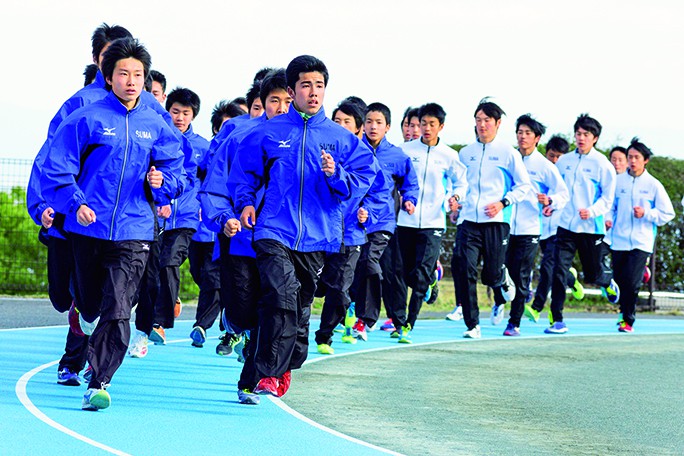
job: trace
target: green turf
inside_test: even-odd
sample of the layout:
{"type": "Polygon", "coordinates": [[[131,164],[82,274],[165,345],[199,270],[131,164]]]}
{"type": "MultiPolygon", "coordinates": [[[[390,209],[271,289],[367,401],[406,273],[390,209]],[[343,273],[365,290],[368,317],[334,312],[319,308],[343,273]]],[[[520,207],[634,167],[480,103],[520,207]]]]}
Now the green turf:
{"type": "Polygon", "coordinates": [[[595,337],[522,340],[486,340],[475,343],[449,343],[341,357],[311,364],[296,372],[286,403],[306,416],[344,433],[408,455],[507,454],[587,454],[633,454],[637,455],[684,454],[684,336],[667,335],[620,338],[595,337]]]}

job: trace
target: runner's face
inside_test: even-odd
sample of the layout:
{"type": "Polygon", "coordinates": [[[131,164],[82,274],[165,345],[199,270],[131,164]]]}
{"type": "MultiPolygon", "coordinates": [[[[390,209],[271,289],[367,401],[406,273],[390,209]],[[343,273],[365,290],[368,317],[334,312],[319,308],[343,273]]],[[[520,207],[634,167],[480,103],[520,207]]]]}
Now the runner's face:
{"type": "Polygon", "coordinates": [[[554,150],[547,150],[546,154],[546,158],[554,164],[556,164],[559,159],[563,154],[554,150]]]}
{"type": "Polygon", "coordinates": [[[127,58],[117,61],[111,78],[107,78],[107,83],[111,85],[114,93],[129,110],[133,108],[144,86],[145,76],[143,64],[139,60],[132,58],[127,58]]]}
{"type": "Polygon", "coordinates": [[[593,147],[597,143],[598,138],[588,131],[580,127],[575,133],[575,139],[578,149],[583,153],[588,153],[593,147]]]}
{"type": "Polygon", "coordinates": [[[297,80],[294,90],[288,87],[288,92],[292,98],[296,109],[304,114],[313,115],[317,113],[323,105],[325,90],[325,80],[323,75],[319,72],[308,72],[306,73],[300,73],[298,82],[297,80]]]}
{"type": "Polygon", "coordinates": [[[444,124],[441,124],[438,118],[428,115],[424,115],[421,119],[420,125],[421,135],[425,143],[433,145],[437,142],[439,133],[440,133],[444,126],[444,124]]]}
{"type": "Polygon", "coordinates": [[[409,124],[409,133],[410,137],[409,140],[411,140],[418,139],[421,135],[421,126],[420,119],[416,116],[415,116],[410,119],[409,124]]]}
{"type": "Polygon", "coordinates": [[[272,91],[271,91],[266,99],[266,103],[265,110],[267,118],[269,119],[288,112],[292,99],[285,89],[277,89],[272,91]]]}
{"type": "Polygon", "coordinates": [[[540,138],[535,136],[534,132],[527,125],[521,124],[516,133],[517,140],[519,148],[523,155],[528,155],[535,150],[538,142],[540,138]]]}
{"type": "Polygon", "coordinates": [[[406,118],[402,121],[402,134],[404,141],[409,141],[412,139],[409,130],[409,120],[410,119],[406,118]]]}
{"type": "Polygon", "coordinates": [[[641,153],[635,149],[631,148],[628,151],[628,159],[630,170],[633,175],[638,176],[643,173],[648,162],[641,153]]]}
{"type": "Polygon", "coordinates": [[[264,111],[260,98],[256,97],[258,98],[255,98],[251,106],[249,113],[250,114],[250,118],[254,118],[258,117],[262,115],[264,111]]]}
{"type": "Polygon", "coordinates": [[[497,120],[489,116],[482,110],[481,110],[476,113],[475,119],[477,135],[481,143],[490,143],[496,136],[502,119],[497,120]]]}
{"type": "Polygon", "coordinates": [[[194,118],[193,112],[191,107],[183,105],[176,102],[172,104],[169,110],[169,113],[175,126],[183,133],[185,133],[189,127],[191,122],[194,118]]]}
{"type": "Polygon", "coordinates": [[[623,153],[619,151],[614,151],[610,156],[610,161],[614,167],[617,174],[623,174],[626,170],[628,165],[628,161],[627,157],[623,153]]]}
{"type": "Polygon", "coordinates": [[[358,132],[355,121],[354,117],[346,114],[339,110],[338,110],[334,116],[333,121],[344,128],[356,135],[358,132]]]}
{"type": "Polygon", "coordinates": [[[367,113],[364,128],[365,134],[370,142],[376,144],[380,142],[385,136],[391,127],[386,122],[384,115],[382,113],[375,111],[371,111],[367,113]]]}
{"type": "Polygon", "coordinates": [[[164,104],[166,99],[166,95],[162,86],[158,81],[153,81],[152,83],[152,87],[151,92],[152,94],[159,103],[163,105],[164,104]]]}

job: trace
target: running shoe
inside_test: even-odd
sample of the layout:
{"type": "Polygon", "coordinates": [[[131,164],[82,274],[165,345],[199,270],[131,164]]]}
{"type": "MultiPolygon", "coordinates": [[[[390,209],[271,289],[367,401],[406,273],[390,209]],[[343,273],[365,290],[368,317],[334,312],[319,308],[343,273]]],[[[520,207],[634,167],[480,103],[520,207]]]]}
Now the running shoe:
{"type": "Polygon", "coordinates": [[[220,337],[220,341],[216,348],[216,354],[223,356],[227,356],[233,353],[235,346],[241,341],[242,337],[232,333],[226,332],[220,337]]]}
{"type": "Polygon", "coordinates": [[[153,342],[156,345],[165,345],[166,343],[165,331],[163,327],[159,325],[154,325],[152,330],[149,336],[149,340],[153,342]]]}
{"type": "Polygon", "coordinates": [[[345,327],[345,329],[344,333],[341,338],[342,343],[352,344],[356,344],[358,341],[356,337],[352,334],[352,330],[353,331],[351,327],[345,327]]]}
{"type": "Polygon", "coordinates": [[[399,331],[395,330],[390,334],[390,338],[394,338],[398,339],[400,336],[400,335],[399,331]]]}
{"type": "Polygon", "coordinates": [[[614,279],[611,279],[610,285],[606,288],[602,288],[603,295],[607,298],[610,303],[615,304],[619,302],[620,296],[620,289],[614,279]]]}
{"type": "Polygon", "coordinates": [[[564,322],[555,322],[549,327],[543,331],[547,334],[563,334],[568,332],[568,328],[564,322]]]}
{"type": "Polygon", "coordinates": [[[439,293],[439,287],[437,281],[438,280],[435,280],[428,290],[425,301],[428,304],[434,304],[436,301],[438,297],[439,293]]]}
{"type": "Polygon", "coordinates": [[[334,349],[328,344],[318,344],[317,346],[317,350],[319,354],[326,355],[333,355],[334,353],[334,349]]]}
{"type": "Polygon", "coordinates": [[[399,336],[398,343],[410,344],[412,343],[411,336],[411,326],[412,325],[408,324],[407,325],[401,328],[401,331],[399,336]]]}
{"type": "Polygon", "coordinates": [[[632,333],[633,331],[633,327],[629,324],[624,321],[622,321],[619,323],[618,330],[619,332],[623,332],[632,333]]]}
{"type": "Polygon", "coordinates": [[[254,393],[261,395],[265,394],[269,394],[273,396],[278,397],[278,378],[274,377],[266,377],[259,380],[259,381],[254,389],[254,393]]]}
{"type": "Polygon", "coordinates": [[[445,318],[446,320],[455,321],[459,321],[463,319],[463,315],[462,306],[460,305],[456,305],[451,313],[448,313],[445,318]]]}
{"type": "Polygon", "coordinates": [[[503,321],[505,313],[505,304],[494,304],[490,316],[490,320],[492,325],[498,325],[503,321]]]}
{"type": "Polygon", "coordinates": [[[506,328],[503,333],[504,336],[511,336],[515,337],[521,335],[519,328],[510,323],[508,323],[506,328]]]}
{"type": "Polygon", "coordinates": [[[246,359],[246,354],[249,346],[250,340],[250,335],[249,331],[245,331],[240,341],[235,345],[234,350],[237,356],[237,362],[244,363],[246,359]]]}
{"type": "Polygon", "coordinates": [[[238,397],[239,403],[243,404],[252,405],[259,405],[260,401],[259,395],[249,389],[245,388],[246,389],[238,390],[238,397]]]}
{"type": "Polygon", "coordinates": [[[537,323],[540,317],[540,312],[535,309],[531,306],[529,305],[525,305],[524,310],[524,315],[532,322],[537,323]]]}
{"type": "Polygon", "coordinates": [[[89,388],[83,396],[82,405],[82,410],[95,411],[107,408],[111,405],[111,398],[106,389],[109,385],[102,383],[100,388],[89,388]]]}
{"type": "Polygon", "coordinates": [[[516,295],[516,287],[507,269],[504,265],[504,281],[501,287],[502,293],[507,302],[512,302],[516,295]]]}
{"type": "Polygon", "coordinates": [[[128,352],[129,356],[136,358],[141,358],[145,357],[148,353],[148,337],[143,331],[136,330],[132,340],[130,344],[128,352]]]}
{"type": "Polygon", "coordinates": [[[579,282],[578,277],[578,272],[574,267],[570,267],[569,270],[570,274],[574,277],[574,282],[571,288],[572,290],[572,296],[577,300],[582,300],[585,296],[583,285],[579,282]]]}
{"type": "Polygon", "coordinates": [[[99,315],[93,322],[87,322],[79,312],[79,321],[81,329],[84,335],[89,336],[93,333],[97,326],[100,319],[99,315]]]}
{"type": "Polygon", "coordinates": [[[80,314],[78,310],[75,306],[75,304],[73,301],[68,312],[68,322],[71,332],[78,336],[85,336],[81,328],[80,323],[79,314],[80,314]]]}
{"type": "Polygon", "coordinates": [[[194,347],[202,348],[206,340],[206,333],[204,329],[200,326],[194,326],[190,334],[192,341],[191,345],[194,347]]]}
{"type": "Polygon", "coordinates": [[[69,386],[81,386],[81,380],[77,372],[72,372],[68,367],[64,367],[58,370],[58,378],[57,383],[62,385],[69,386]]]}
{"type": "Polygon", "coordinates": [[[183,305],[182,304],[180,297],[178,297],[175,302],[174,307],[174,319],[179,317],[182,312],[183,305]]]}
{"type": "Polygon", "coordinates": [[[83,377],[84,381],[89,382],[91,381],[93,372],[92,366],[88,365],[88,366],[84,371],[83,377]]]}
{"type": "Polygon", "coordinates": [[[391,319],[389,319],[385,321],[380,328],[381,330],[391,332],[391,331],[395,331],[395,328],[391,319]]]}
{"type": "Polygon", "coordinates": [[[278,391],[278,397],[285,395],[289,388],[291,383],[291,371],[287,370],[278,380],[277,393],[278,391]]]}
{"type": "Polygon", "coordinates": [[[479,325],[474,326],[476,327],[467,330],[463,333],[463,337],[465,338],[474,339],[480,339],[481,337],[481,333],[479,325]]]}
{"type": "Polygon", "coordinates": [[[360,340],[367,341],[368,338],[365,324],[362,319],[357,319],[357,320],[352,329],[352,335],[358,339],[360,340]]]}
{"type": "Polygon", "coordinates": [[[376,322],[372,325],[366,325],[366,328],[367,332],[372,332],[377,330],[378,328],[377,322],[376,322]]]}
{"type": "Polygon", "coordinates": [[[343,333],[344,331],[344,327],[340,322],[335,328],[333,331],[336,333],[343,333]]]}

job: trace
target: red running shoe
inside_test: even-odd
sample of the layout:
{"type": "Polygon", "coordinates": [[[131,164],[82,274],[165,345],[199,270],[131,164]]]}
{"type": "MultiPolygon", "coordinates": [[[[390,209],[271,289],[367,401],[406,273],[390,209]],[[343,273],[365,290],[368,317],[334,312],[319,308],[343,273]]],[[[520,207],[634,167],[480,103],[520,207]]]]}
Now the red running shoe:
{"type": "Polygon", "coordinates": [[[632,326],[628,324],[624,321],[620,321],[619,323],[618,330],[620,332],[624,332],[631,333],[634,331],[633,330],[632,326]]]}
{"type": "Polygon", "coordinates": [[[84,337],[85,335],[80,325],[79,312],[76,308],[73,302],[68,312],[68,321],[70,330],[76,335],[79,336],[84,337]]]}
{"type": "Polygon", "coordinates": [[[287,370],[278,380],[278,386],[277,390],[279,398],[285,395],[289,388],[291,383],[291,371],[287,370]]]}
{"type": "Polygon", "coordinates": [[[278,393],[279,386],[278,384],[279,380],[275,377],[267,377],[260,379],[254,390],[254,393],[262,395],[263,394],[269,394],[276,397],[279,397],[279,391],[278,393]]]}

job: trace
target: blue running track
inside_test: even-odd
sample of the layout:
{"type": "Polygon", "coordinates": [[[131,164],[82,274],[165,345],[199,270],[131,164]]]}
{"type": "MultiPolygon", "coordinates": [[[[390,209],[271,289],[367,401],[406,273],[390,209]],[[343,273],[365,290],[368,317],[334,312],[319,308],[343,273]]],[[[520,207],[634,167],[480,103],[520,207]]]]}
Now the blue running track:
{"type": "MultiPolygon", "coordinates": [[[[178,321],[175,328],[167,331],[167,346],[150,346],[148,357],[141,359],[127,358],[115,376],[109,389],[113,405],[106,410],[91,412],[81,411],[81,399],[86,387],[69,387],[56,384],[56,368],[65,342],[66,326],[0,330],[0,455],[59,454],[292,454],[302,455],[339,454],[372,455],[397,453],[362,442],[319,425],[300,415],[277,399],[263,397],[260,406],[241,405],[237,402],[236,383],[242,366],[234,357],[218,357],[214,350],[219,329],[210,330],[205,348],[192,348],[189,337],[192,321],[178,321]]],[[[398,344],[383,331],[369,332],[369,342],[352,345],[335,342],[336,355],[320,357],[312,337],[308,362],[389,349],[408,349],[412,346],[450,342],[476,343],[480,341],[461,339],[464,324],[440,320],[421,320],[413,332],[413,345],[398,344]]],[[[566,319],[571,332],[563,336],[543,335],[544,324],[523,323],[523,337],[569,337],[586,336],[635,337],[648,334],[684,334],[684,319],[642,318],[637,322],[635,334],[618,334],[613,320],[605,318],[566,319]]],[[[494,327],[483,321],[481,341],[503,338],[503,326],[494,327]]],[[[318,321],[312,321],[312,328],[317,328],[318,321]]],[[[298,381],[296,370],[292,382],[298,381]]]]}

